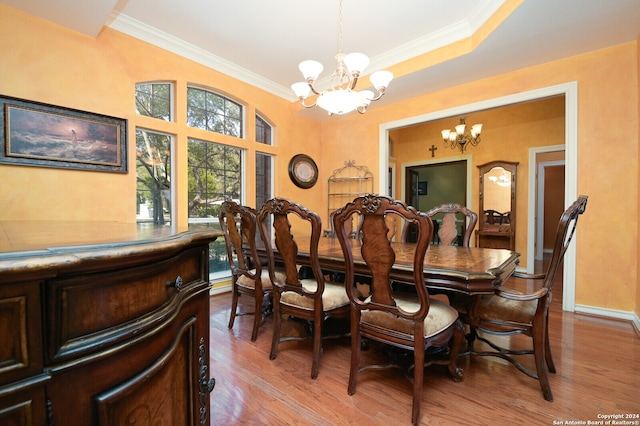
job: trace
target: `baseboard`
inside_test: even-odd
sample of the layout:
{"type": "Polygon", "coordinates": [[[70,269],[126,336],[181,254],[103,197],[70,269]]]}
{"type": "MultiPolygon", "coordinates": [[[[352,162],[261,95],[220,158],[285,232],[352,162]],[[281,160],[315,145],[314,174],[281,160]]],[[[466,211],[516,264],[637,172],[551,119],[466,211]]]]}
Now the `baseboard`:
{"type": "Polygon", "coordinates": [[[619,320],[627,321],[631,323],[635,330],[637,335],[640,337],[640,319],[636,313],[629,311],[630,312],[603,308],[575,304],[575,312],[619,320]]]}
{"type": "Polygon", "coordinates": [[[231,290],[231,284],[228,284],[224,285],[215,285],[211,287],[210,292],[210,296],[216,295],[228,292],[232,291],[231,290]]]}

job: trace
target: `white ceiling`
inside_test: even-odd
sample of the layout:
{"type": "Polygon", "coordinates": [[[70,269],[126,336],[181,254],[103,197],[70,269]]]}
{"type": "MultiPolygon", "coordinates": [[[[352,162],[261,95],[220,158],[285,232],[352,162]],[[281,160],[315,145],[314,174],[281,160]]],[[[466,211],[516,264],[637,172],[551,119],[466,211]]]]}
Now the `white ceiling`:
{"type": "MultiPolygon", "coordinates": [[[[98,37],[103,27],[108,26],[199,62],[287,99],[296,100],[289,85],[303,79],[297,67],[300,60],[315,59],[324,64],[325,70],[320,77],[327,77],[335,67],[334,55],[338,50],[338,1],[315,0],[0,0],[0,2],[93,37],[98,37]]],[[[637,39],[640,34],[640,0],[523,0],[521,5],[470,53],[394,79],[381,103],[395,102],[406,98],[525,67],[637,39]]],[[[513,0],[343,0],[343,52],[359,51],[368,55],[372,62],[365,74],[382,69],[472,35],[503,4],[513,0]]]]}

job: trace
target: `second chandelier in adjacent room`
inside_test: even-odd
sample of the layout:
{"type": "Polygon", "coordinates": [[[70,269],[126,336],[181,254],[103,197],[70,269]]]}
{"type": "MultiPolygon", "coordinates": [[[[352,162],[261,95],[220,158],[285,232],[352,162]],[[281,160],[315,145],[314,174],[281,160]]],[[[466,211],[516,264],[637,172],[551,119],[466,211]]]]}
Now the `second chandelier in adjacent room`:
{"type": "Polygon", "coordinates": [[[469,133],[466,127],[466,117],[462,116],[459,120],[459,124],[455,126],[454,130],[446,129],[441,131],[445,146],[454,149],[459,148],[463,154],[468,145],[477,146],[480,142],[480,137],[482,129],[482,124],[473,124],[469,133]]]}

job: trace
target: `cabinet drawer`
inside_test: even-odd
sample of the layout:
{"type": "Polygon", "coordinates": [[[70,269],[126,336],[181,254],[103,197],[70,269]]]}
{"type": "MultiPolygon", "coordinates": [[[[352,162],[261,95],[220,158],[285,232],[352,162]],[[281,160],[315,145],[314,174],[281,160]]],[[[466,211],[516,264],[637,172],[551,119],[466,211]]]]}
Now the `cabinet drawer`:
{"type": "Polygon", "coordinates": [[[46,335],[48,362],[58,362],[111,346],[137,335],[165,320],[178,310],[183,300],[196,287],[208,284],[206,251],[201,248],[191,248],[171,257],[148,264],[97,273],[88,273],[75,276],[57,278],[47,283],[48,298],[46,335]]]}
{"type": "Polygon", "coordinates": [[[42,332],[40,304],[40,294],[41,282],[29,282],[25,283],[6,283],[0,284],[0,386],[32,375],[42,370],[43,366],[42,343],[42,332]]]}

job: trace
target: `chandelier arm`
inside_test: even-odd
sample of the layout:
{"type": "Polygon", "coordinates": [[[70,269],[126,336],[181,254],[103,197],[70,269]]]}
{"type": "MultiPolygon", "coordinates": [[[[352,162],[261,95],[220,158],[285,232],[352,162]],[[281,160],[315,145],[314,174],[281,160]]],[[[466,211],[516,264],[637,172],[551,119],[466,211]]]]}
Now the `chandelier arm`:
{"type": "Polygon", "coordinates": [[[357,84],[359,75],[356,75],[352,74],[352,81],[350,86],[350,90],[354,90],[357,84]]]}
{"type": "Polygon", "coordinates": [[[470,141],[473,147],[474,146],[478,146],[481,140],[479,136],[476,138],[471,138],[470,141]]]}
{"type": "Polygon", "coordinates": [[[313,83],[314,82],[308,81],[308,84],[312,92],[313,93],[317,95],[321,94],[319,93],[321,92],[319,92],[314,88],[313,83]]]}
{"type": "Polygon", "coordinates": [[[379,89],[377,89],[378,95],[375,97],[370,99],[370,101],[376,101],[380,99],[386,92],[387,91],[383,88],[379,89]]]}
{"type": "Polygon", "coordinates": [[[316,106],[316,102],[312,103],[314,104],[308,105],[307,105],[305,101],[307,99],[301,99],[301,105],[306,108],[311,108],[316,106]]]}

